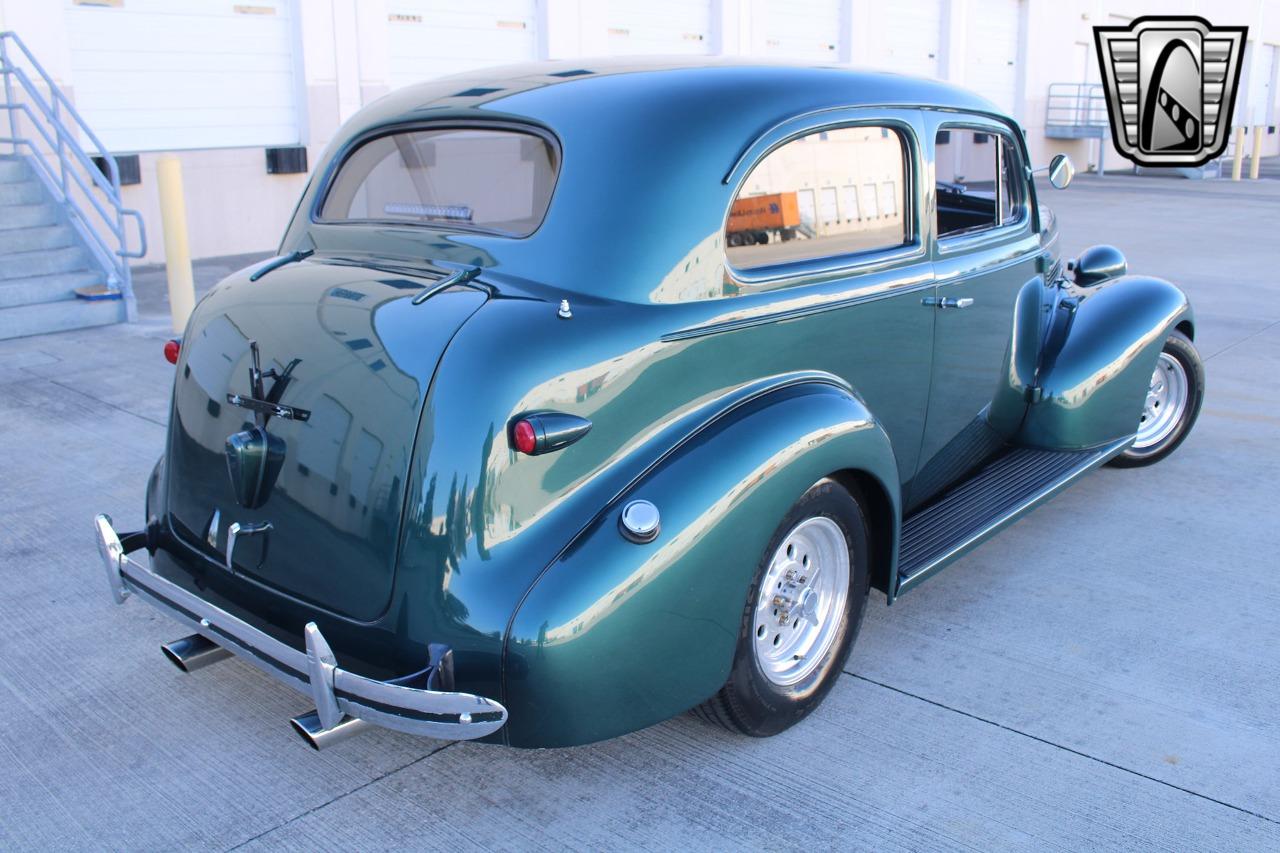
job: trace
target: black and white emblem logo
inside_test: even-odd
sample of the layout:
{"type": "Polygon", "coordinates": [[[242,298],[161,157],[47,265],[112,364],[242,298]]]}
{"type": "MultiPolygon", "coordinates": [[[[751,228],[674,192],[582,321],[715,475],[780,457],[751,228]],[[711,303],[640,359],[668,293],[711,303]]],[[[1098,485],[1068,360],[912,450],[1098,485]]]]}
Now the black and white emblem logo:
{"type": "Polygon", "coordinates": [[[1115,147],[1125,156],[1142,166],[1199,166],[1219,156],[1226,147],[1241,67],[1241,55],[1247,27],[1214,27],[1200,17],[1141,17],[1126,27],[1094,27],[1094,33],[1108,104],[1115,147]]]}

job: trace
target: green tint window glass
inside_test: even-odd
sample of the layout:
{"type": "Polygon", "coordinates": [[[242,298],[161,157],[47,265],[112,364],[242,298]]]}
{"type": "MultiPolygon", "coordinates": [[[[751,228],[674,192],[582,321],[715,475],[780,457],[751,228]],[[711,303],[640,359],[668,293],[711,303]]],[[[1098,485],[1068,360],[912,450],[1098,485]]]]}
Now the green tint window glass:
{"type": "Polygon", "coordinates": [[[906,148],[898,131],[878,126],[856,126],[815,133],[783,145],[764,158],[749,175],[730,211],[725,234],[726,252],[733,267],[747,269],[809,259],[842,256],[897,247],[908,242],[910,235],[903,192],[907,184],[906,148]]]}
{"type": "Polygon", "coordinates": [[[547,211],[557,172],[556,151],[547,140],[535,134],[503,129],[455,128],[392,133],[363,143],[343,163],[330,185],[318,215],[322,221],[369,222],[401,222],[490,231],[512,236],[525,236],[537,229],[547,211]]]}

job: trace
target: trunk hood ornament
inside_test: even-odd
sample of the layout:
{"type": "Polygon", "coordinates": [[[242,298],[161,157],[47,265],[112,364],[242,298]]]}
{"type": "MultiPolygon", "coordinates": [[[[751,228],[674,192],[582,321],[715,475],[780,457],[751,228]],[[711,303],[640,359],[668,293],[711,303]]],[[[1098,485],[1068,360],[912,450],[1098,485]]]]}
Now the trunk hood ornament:
{"type": "Polygon", "coordinates": [[[250,380],[251,397],[227,392],[226,399],[229,404],[254,412],[255,423],[260,427],[265,427],[267,420],[272,416],[305,422],[310,418],[310,412],[304,409],[283,405],[278,402],[292,379],[291,374],[301,360],[293,359],[279,374],[274,368],[264,373],[261,369],[259,348],[255,340],[249,343],[251,355],[250,380]],[[274,379],[271,389],[264,393],[263,378],[274,379]]]}
{"type": "Polygon", "coordinates": [[[249,343],[251,356],[250,379],[251,396],[227,393],[227,403],[252,411],[256,426],[229,436],[226,441],[225,450],[228,472],[237,502],[248,510],[261,507],[269,497],[283,465],[286,448],[284,440],[266,431],[266,423],[272,416],[305,422],[311,416],[309,411],[279,404],[279,399],[291,380],[291,375],[301,359],[293,359],[279,374],[273,369],[264,374],[261,369],[259,348],[255,340],[249,343]],[[269,391],[264,392],[263,378],[274,379],[269,391]]]}

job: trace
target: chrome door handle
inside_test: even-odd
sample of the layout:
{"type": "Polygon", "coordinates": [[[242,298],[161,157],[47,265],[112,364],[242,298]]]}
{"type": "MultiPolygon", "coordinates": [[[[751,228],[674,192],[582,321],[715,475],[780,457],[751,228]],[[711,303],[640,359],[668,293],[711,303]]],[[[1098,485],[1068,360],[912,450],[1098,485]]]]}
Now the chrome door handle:
{"type": "Polygon", "coordinates": [[[975,302],[974,298],[970,297],[953,298],[951,297],[925,297],[922,301],[923,305],[941,308],[954,308],[961,309],[971,307],[975,302]]]}

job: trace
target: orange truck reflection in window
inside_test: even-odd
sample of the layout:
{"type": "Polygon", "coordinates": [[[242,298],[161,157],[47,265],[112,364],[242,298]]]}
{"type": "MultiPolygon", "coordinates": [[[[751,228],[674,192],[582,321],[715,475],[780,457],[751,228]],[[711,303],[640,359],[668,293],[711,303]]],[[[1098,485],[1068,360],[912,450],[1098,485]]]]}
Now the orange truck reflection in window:
{"type": "Polygon", "coordinates": [[[732,206],[727,227],[727,240],[730,246],[761,244],[779,239],[791,240],[802,222],[796,192],[785,192],[744,197],[737,199],[732,206]]]}

